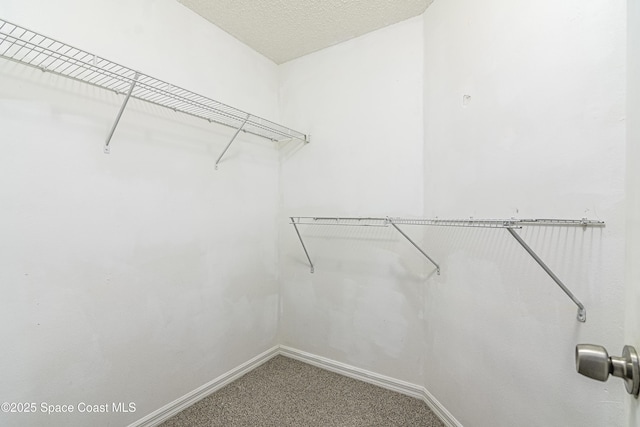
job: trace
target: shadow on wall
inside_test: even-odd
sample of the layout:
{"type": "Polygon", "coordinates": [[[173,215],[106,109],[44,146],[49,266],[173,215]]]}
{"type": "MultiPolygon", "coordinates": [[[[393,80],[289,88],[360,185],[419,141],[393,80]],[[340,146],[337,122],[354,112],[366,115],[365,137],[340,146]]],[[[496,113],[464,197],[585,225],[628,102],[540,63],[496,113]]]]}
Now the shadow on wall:
{"type": "MultiPolygon", "coordinates": [[[[434,278],[437,288],[456,287],[455,293],[468,294],[469,300],[483,301],[492,299],[509,302],[520,313],[526,313],[543,323],[549,323],[549,314],[577,308],[569,298],[524,249],[515,240],[506,229],[473,228],[426,227],[424,249],[431,252],[441,264],[443,274],[434,278]],[[482,298],[474,298],[473,294],[484,294],[482,298]]],[[[602,228],[594,227],[526,226],[516,231],[573,293],[584,303],[589,300],[595,279],[590,266],[601,264],[601,245],[603,234],[602,228]]],[[[477,310],[480,315],[486,308],[470,305],[470,309],[477,310]]]]}
{"type": "MultiPolygon", "coordinates": [[[[435,268],[392,228],[380,226],[367,227],[349,226],[313,225],[303,227],[303,237],[315,263],[319,263],[327,271],[340,271],[346,274],[367,275],[391,274],[401,282],[405,280],[427,282],[432,280],[437,284],[445,284],[454,279],[455,286],[476,289],[481,285],[487,288],[485,292],[495,292],[527,307],[527,301],[549,296],[556,299],[554,306],[572,302],[548,275],[504,228],[433,227],[408,226],[404,229],[419,243],[418,233],[424,233],[424,242],[417,244],[439,264],[444,272],[441,277],[435,274],[435,268]],[[494,278],[483,284],[475,281],[487,276],[483,272],[494,278]],[[469,275],[470,279],[457,283],[461,275],[469,275]],[[474,272],[474,268],[478,269],[478,276],[474,272]]],[[[590,265],[601,260],[602,229],[558,226],[526,226],[516,231],[579,299],[587,299],[591,284],[590,265]]],[[[536,308],[524,308],[536,312],[536,308]]]]}

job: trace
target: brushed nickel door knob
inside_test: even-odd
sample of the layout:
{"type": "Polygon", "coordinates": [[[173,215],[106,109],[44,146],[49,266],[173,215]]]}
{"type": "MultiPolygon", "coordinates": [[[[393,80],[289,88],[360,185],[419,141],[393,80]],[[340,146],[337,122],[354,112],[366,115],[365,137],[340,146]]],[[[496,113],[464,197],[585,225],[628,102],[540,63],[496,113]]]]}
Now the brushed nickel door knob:
{"type": "Polygon", "coordinates": [[[590,344],[580,344],[576,346],[575,355],[577,372],[590,378],[600,381],[607,381],[609,374],[623,379],[628,393],[638,397],[640,389],[640,362],[635,348],[631,346],[624,346],[621,357],[610,357],[606,349],[602,346],[590,344]]]}

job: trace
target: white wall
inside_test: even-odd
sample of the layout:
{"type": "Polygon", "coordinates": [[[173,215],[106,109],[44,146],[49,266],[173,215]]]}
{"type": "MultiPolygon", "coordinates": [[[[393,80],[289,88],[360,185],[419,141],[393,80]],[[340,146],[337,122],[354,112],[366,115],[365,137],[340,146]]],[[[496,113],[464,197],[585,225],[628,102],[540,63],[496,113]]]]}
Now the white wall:
{"type": "MultiPolygon", "coordinates": [[[[101,148],[122,100],[120,96],[23,67],[8,61],[0,61],[0,123],[3,154],[0,158],[0,282],[2,286],[0,334],[3,339],[0,355],[0,401],[62,404],[136,402],[136,412],[127,414],[20,415],[0,413],[1,426],[45,425],[72,426],[127,425],[277,344],[278,289],[277,275],[278,151],[271,142],[240,134],[216,172],[212,166],[233,131],[131,100],[112,141],[112,155],[104,155],[101,148]]],[[[0,17],[272,120],[277,120],[277,66],[172,0],[116,1],[1,1],[0,17]]]]}
{"type": "MultiPolygon", "coordinates": [[[[4,154],[0,158],[0,281],[3,291],[0,400],[58,403],[137,402],[137,412],[127,415],[21,416],[0,413],[1,425],[126,425],[278,343],[424,386],[465,426],[597,426],[622,424],[623,388],[619,382],[597,383],[575,374],[572,349],[579,342],[601,343],[617,353],[623,344],[624,178],[625,21],[623,1],[437,1],[421,16],[284,64],[280,68],[171,0],[22,2],[3,0],[0,16],[155,76],[312,134],[311,144],[287,143],[278,152],[270,143],[241,134],[216,173],[212,165],[233,132],[132,101],[113,139],[111,156],[102,155],[102,144],[122,97],[0,61],[0,122],[4,154]],[[586,325],[575,321],[575,306],[504,231],[406,228],[442,265],[442,276],[434,276],[432,266],[392,229],[301,227],[317,271],[310,275],[300,243],[285,217],[292,215],[370,215],[484,217],[590,217],[608,221],[605,230],[528,229],[520,232],[585,304],[589,313],[586,325]]],[[[627,342],[638,338],[637,320],[627,317],[627,342]]],[[[629,426],[637,422],[637,401],[629,403],[629,426]]],[[[638,105],[629,103],[629,118],[637,117],[638,105]]],[[[629,121],[628,152],[635,127],[629,121]]],[[[627,285],[629,295],[637,299],[637,288],[627,285]]]]}
{"type": "MultiPolygon", "coordinates": [[[[626,313],[625,344],[631,345],[640,351],[640,266],[638,262],[640,258],[640,2],[636,0],[628,0],[627,5],[627,115],[626,119],[627,129],[627,189],[627,238],[626,271],[625,279],[626,287],[626,313]]],[[[628,426],[633,427],[640,425],[640,400],[627,395],[625,400],[628,426]]]]}
{"type": "Polygon", "coordinates": [[[577,323],[575,305],[504,230],[426,229],[425,241],[433,243],[435,258],[442,260],[443,274],[425,285],[425,386],[465,427],[492,426],[621,426],[623,390],[618,382],[599,383],[575,374],[574,347],[579,342],[599,343],[616,352],[622,350],[623,308],[625,117],[625,2],[604,0],[578,1],[449,0],[433,2],[424,15],[425,215],[445,217],[557,217],[602,219],[608,222],[605,229],[528,228],[519,232],[587,307],[587,324],[577,323]]]}
{"type": "Polygon", "coordinates": [[[280,100],[282,119],[294,127],[307,130],[312,136],[311,143],[301,149],[285,146],[281,152],[281,251],[280,255],[282,312],[280,340],[282,344],[392,377],[418,383],[420,372],[420,284],[424,282],[422,256],[391,229],[311,226],[300,229],[316,267],[312,275],[294,230],[283,217],[302,215],[315,216],[422,215],[422,19],[418,17],[281,65],[280,100]]]}

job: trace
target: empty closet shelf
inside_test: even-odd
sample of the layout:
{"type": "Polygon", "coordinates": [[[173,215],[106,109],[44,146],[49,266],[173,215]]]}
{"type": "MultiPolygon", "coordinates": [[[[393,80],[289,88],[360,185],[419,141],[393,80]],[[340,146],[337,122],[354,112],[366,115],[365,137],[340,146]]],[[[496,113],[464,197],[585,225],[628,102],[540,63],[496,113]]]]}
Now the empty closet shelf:
{"type": "Polygon", "coordinates": [[[137,99],[218,124],[274,141],[280,141],[292,139],[308,142],[310,137],[305,134],[201,95],[100,57],[25,28],[0,19],[0,56],[4,58],[48,72],[125,95],[124,101],[105,144],[105,152],[109,152],[109,142],[129,98],[137,99]]]}
{"type": "Polygon", "coordinates": [[[294,227],[310,265],[312,274],[314,271],[314,267],[298,226],[311,225],[387,227],[393,227],[425,257],[436,267],[436,272],[440,274],[440,265],[422,248],[409,237],[398,225],[438,226],[443,227],[467,227],[505,229],[525,250],[573,302],[578,308],[577,319],[581,322],[586,322],[586,310],[583,304],[563,282],[524,240],[515,230],[528,226],[550,226],[573,227],[604,227],[606,222],[597,220],[590,220],[586,218],[576,219],[550,219],[546,218],[522,219],[511,218],[507,219],[456,219],[422,218],[382,217],[324,217],[301,216],[297,217],[290,217],[290,222],[294,227]]]}

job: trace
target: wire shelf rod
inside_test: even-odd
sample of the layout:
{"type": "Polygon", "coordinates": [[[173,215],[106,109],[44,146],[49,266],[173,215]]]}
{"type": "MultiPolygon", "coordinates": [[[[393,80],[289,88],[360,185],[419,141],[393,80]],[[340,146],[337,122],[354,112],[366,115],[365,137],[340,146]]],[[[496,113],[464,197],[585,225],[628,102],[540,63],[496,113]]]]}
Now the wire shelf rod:
{"type": "Polygon", "coordinates": [[[147,75],[11,23],[0,18],[0,56],[9,60],[84,83],[126,95],[131,87],[136,75],[139,75],[129,97],[205,120],[209,122],[237,129],[244,123],[242,132],[262,137],[274,141],[296,139],[306,143],[310,140],[308,135],[238,109],[147,75]]]}
{"type": "Polygon", "coordinates": [[[299,217],[292,217],[297,221],[299,225],[338,225],[370,226],[373,225],[387,225],[391,219],[395,224],[411,225],[456,227],[502,228],[514,228],[518,229],[524,226],[561,226],[570,227],[574,226],[587,227],[601,227],[605,226],[604,221],[594,220],[589,220],[585,218],[579,219],[518,219],[514,218],[506,219],[455,219],[421,218],[383,217],[322,217],[303,216],[299,217]]]}
{"type": "Polygon", "coordinates": [[[447,226],[456,227],[475,227],[498,228],[519,228],[526,225],[529,226],[537,225],[544,226],[570,226],[593,227],[601,227],[605,225],[604,221],[593,220],[589,220],[585,218],[579,219],[518,219],[514,218],[506,219],[443,219],[435,218],[431,219],[409,218],[392,218],[397,224],[416,225],[447,226]]]}
{"type": "MultiPolygon", "coordinates": [[[[122,77],[116,73],[121,73],[126,68],[116,64],[111,64],[110,68],[100,69],[95,67],[94,65],[82,62],[83,59],[93,55],[76,50],[75,56],[79,52],[84,54],[80,58],[72,57],[66,57],[70,50],[69,48],[63,52],[45,52],[38,46],[33,45],[31,48],[40,54],[50,54],[53,61],[48,65],[52,67],[56,60],[63,62],[68,62],[67,67],[60,69],[50,69],[45,67],[47,71],[53,72],[65,75],[68,74],[72,77],[85,82],[90,79],[80,79],[81,75],[72,75],[81,69],[85,72],[89,71],[97,73],[108,73],[104,76],[119,79],[122,77]],[[68,71],[71,66],[75,66],[72,71],[68,71]]],[[[141,86],[145,86],[147,81],[152,82],[157,80],[150,77],[146,76],[141,86]]],[[[231,107],[225,106],[216,101],[210,100],[224,107],[218,109],[222,111],[231,110],[231,107]]],[[[21,52],[22,48],[29,46],[21,40],[21,48],[16,52],[14,52],[14,56],[21,52]]],[[[188,93],[192,96],[184,96],[186,99],[195,100],[198,94],[188,93]]],[[[21,62],[31,65],[33,60],[29,60],[24,57],[21,62]]],[[[157,88],[150,86],[146,88],[157,93],[157,88]]],[[[237,119],[237,116],[231,114],[231,118],[237,119]]],[[[8,49],[16,43],[12,43],[5,51],[10,50],[8,49]]],[[[158,93],[161,95],[166,95],[166,93],[158,93]]],[[[172,85],[166,84],[167,88],[172,85]]],[[[55,67],[59,67],[58,63],[55,67]]]]}
{"type": "MultiPolygon", "coordinates": [[[[317,222],[319,223],[295,223],[295,225],[308,225],[321,226],[344,227],[351,227],[355,226],[362,227],[374,227],[387,228],[390,226],[387,224],[364,224],[342,223],[323,223],[317,222]]],[[[294,224],[294,222],[290,222],[290,224],[294,224]]]]}
{"type": "Polygon", "coordinates": [[[339,225],[372,226],[388,226],[388,222],[386,217],[291,217],[291,221],[301,225],[339,225]]]}
{"type": "Polygon", "coordinates": [[[581,227],[585,229],[589,227],[604,227],[606,222],[598,220],[590,220],[586,218],[576,219],[555,219],[551,218],[539,219],[518,219],[514,218],[506,219],[435,219],[379,217],[290,217],[291,222],[294,226],[307,256],[307,251],[297,226],[302,225],[358,226],[376,226],[383,227],[392,226],[432,263],[436,266],[438,275],[440,272],[440,266],[404,232],[399,228],[397,224],[410,225],[455,227],[478,227],[485,228],[506,229],[511,235],[574,303],[578,308],[577,319],[581,322],[586,322],[586,309],[584,305],[551,269],[522,238],[515,230],[528,226],[548,226],[581,227]]]}

